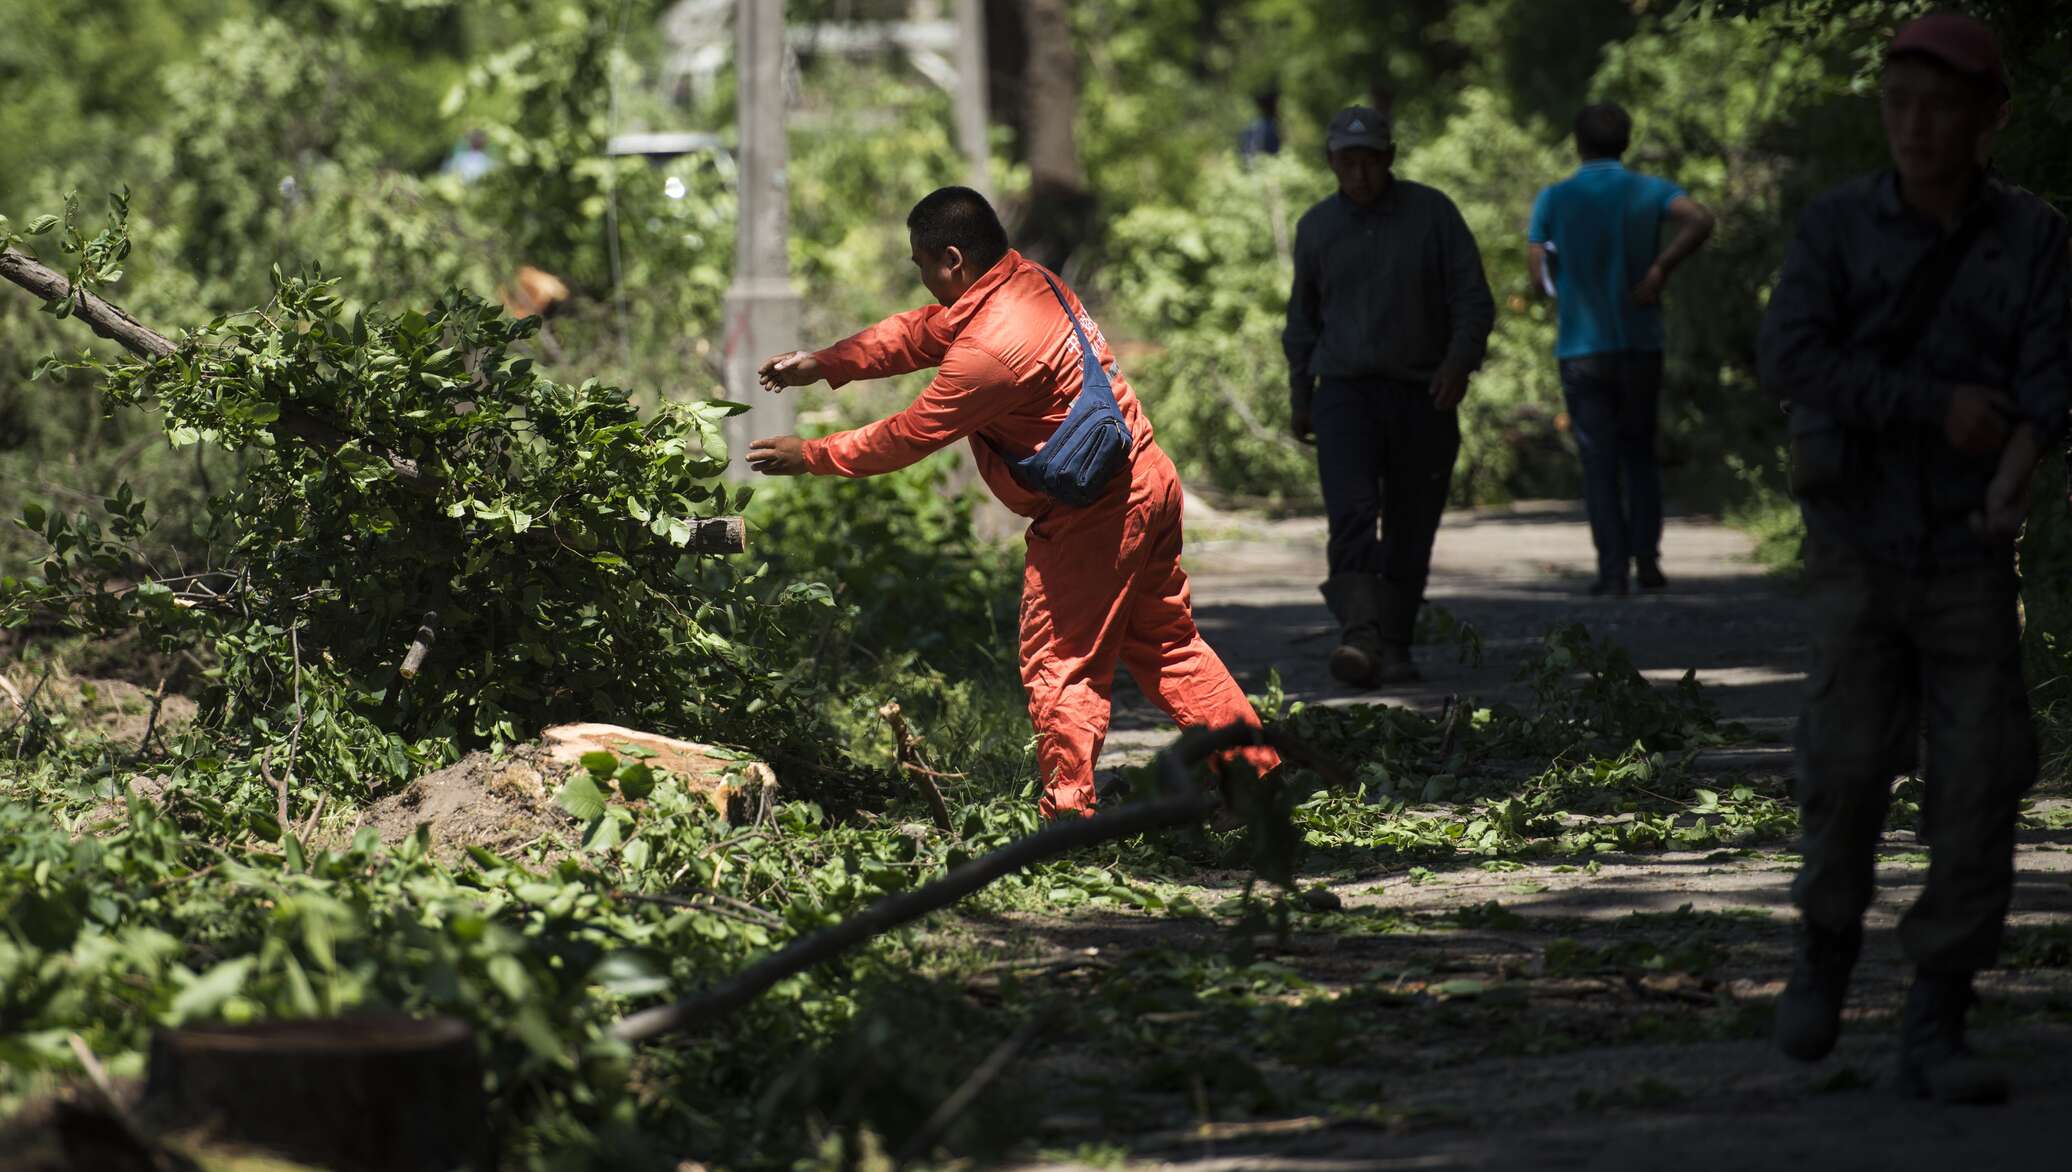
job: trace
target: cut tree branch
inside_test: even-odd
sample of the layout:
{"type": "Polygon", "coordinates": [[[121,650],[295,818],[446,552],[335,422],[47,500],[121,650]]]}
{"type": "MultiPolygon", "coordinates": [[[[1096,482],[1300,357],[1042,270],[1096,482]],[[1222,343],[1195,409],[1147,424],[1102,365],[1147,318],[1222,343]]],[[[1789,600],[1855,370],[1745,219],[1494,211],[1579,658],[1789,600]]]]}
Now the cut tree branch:
{"type": "MultiPolygon", "coordinates": [[[[1095,816],[1062,821],[958,867],[927,885],[877,901],[837,925],[801,938],[707,990],[682,1001],[637,1012],[614,1024],[611,1036],[626,1042],[645,1042],[678,1031],[705,1025],[746,1005],[780,981],[831,960],[874,937],[949,906],[1008,875],[1063,854],[1163,828],[1199,822],[1217,809],[1221,799],[1214,793],[1187,783],[1178,792],[1095,816]]],[[[1290,756],[1315,761],[1318,756],[1286,733],[1244,724],[1209,730],[1190,730],[1160,755],[1163,774],[1184,776],[1187,766],[1217,752],[1248,745],[1267,744],[1290,756]]]]}
{"type": "MultiPolygon", "coordinates": [[[[74,288],[67,277],[14,248],[0,249],[0,276],[49,302],[70,302],[73,314],[99,336],[115,342],[139,358],[154,359],[168,358],[177,352],[177,343],[140,323],[127,312],[89,290],[74,288]]],[[[338,449],[356,438],[332,423],[300,411],[284,410],[272,426],[275,434],[296,438],[328,452],[338,449]]],[[[440,488],[438,479],[423,472],[417,462],[364,441],[368,449],[388,462],[400,482],[412,491],[431,494],[440,488]]]]}
{"type": "Polygon", "coordinates": [[[953,830],[950,812],[935,779],[949,777],[928,766],[922,754],[918,738],[912,734],[904,719],[900,704],[894,699],[879,707],[878,714],[887,721],[892,732],[897,763],[903,770],[913,774],[929,803],[933,820],[938,828],[947,833],[953,830]]]}
{"type": "MultiPolygon", "coordinates": [[[[151,361],[175,355],[179,345],[90,290],[74,288],[66,276],[15,248],[0,248],[0,276],[46,301],[71,303],[73,314],[102,338],[115,342],[134,355],[151,361]]],[[[417,461],[363,437],[356,436],[327,420],[300,410],[285,409],[270,428],[276,436],[299,440],[327,453],[355,442],[388,464],[398,483],[415,494],[434,495],[443,487],[440,478],[423,470],[417,461]]],[[[693,553],[739,553],[746,549],[745,523],[741,517],[718,517],[697,521],[687,548],[693,553]]]]}

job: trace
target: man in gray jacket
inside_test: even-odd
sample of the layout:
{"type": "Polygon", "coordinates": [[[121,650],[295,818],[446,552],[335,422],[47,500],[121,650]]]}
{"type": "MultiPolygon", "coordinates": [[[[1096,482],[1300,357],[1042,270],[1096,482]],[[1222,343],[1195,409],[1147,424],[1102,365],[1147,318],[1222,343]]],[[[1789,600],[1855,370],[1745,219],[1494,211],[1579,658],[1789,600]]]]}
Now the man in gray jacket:
{"type": "Polygon", "coordinates": [[[1434,188],[1392,177],[1394,146],[1388,117],[1368,107],[1351,107],[1334,116],[1327,129],[1327,149],[1339,192],[1311,208],[1299,222],[1294,251],[1295,273],[1283,343],[1290,370],[1294,434],[1315,445],[1329,522],[1329,574],[1322,591],[1343,632],[1329,664],[1335,678],[1357,688],[1418,679],[1409,649],[1459,445],[1457,407],[1483,358],[1495,308],[1475,240],[1454,204],[1434,188]]]}
{"type": "Polygon", "coordinates": [[[2023,672],[2014,548],[2039,454],[2063,433],[2072,389],[2067,310],[2072,291],[2066,222],[2041,199],[2003,183],[1982,164],[1991,136],[2007,114],[2007,86],[1992,34],[1968,17],[1937,14],[1904,26],[1888,48],[1879,102],[1894,168],[1833,189],[1807,208],[1766,312],[1759,349],[1762,384],[1790,404],[1795,486],[1805,518],[1807,594],[1819,657],[1796,734],[1803,862],[1792,892],[1801,913],[1798,961],[1776,1011],[1776,1043],[1791,1057],[1816,1061],[1836,1044],[1894,775],[1914,769],[1922,718],[1927,730],[1925,827],[1933,836],[1924,890],[1899,924],[1899,941],[1917,968],[1902,1017],[1899,1083],[1906,1092],[1951,1102],[1995,1101],[2008,1093],[2004,1074],[1968,1053],[1964,1028],[1974,972],[1995,964],[2011,894],[2018,799],[2037,777],[2037,748],[2023,672]]]}

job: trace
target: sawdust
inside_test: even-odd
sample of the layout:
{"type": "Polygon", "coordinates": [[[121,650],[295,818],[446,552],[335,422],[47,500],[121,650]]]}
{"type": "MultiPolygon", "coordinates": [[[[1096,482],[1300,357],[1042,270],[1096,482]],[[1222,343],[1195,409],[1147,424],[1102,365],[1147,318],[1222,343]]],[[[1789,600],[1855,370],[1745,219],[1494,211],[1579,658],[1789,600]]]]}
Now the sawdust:
{"type": "MultiPolygon", "coordinates": [[[[667,772],[680,787],[705,798],[719,815],[735,823],[752,815],[777,782],[768,766],[713,747],[611,725],[579,724],[547,728],[539,739],[498,754],[475,752],[450,766],[419,778],[401,791],[377,801],[366,810],[362,824],[374,827],[386,844],[403,843],[424,826],[434,857],[451,858],[475,845],[505,856],[538,847],[548,862],[575,852],[584,825],[560,807],[555,796],[585,753],[599,750],[667,772]]],[[[614,794],[606,797],[614,805],[642,806],[614,794]]]]}
{"type": "Polygon", "coordinates": [[[555,763],[542,745],[526,744],[499,755],[478,751],[445,768],[416,779],[402,791],[377,801],[366,809],[363,823],[376,829],[385,844],[405,842],[424,825],[433,855],[446,860],[475,845],[500,854],[515,854],[539,842],[553,858],[573,852],[582,824],[555,804],[553,787],[568,769],[555,763]]]}

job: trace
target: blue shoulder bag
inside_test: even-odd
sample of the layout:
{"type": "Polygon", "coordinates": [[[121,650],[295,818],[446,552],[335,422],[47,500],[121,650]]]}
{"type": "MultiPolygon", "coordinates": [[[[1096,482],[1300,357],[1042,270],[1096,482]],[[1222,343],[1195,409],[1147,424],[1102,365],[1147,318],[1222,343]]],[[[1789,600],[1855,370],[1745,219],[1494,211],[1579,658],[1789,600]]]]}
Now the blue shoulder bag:
{"type": "Polygon", "coordinates": [[[1115,399],[1113,387],[1097,356],[1094,347],[1056,282],[1043,274],[1078,338],[1082,354],[1082,386],[1066,417],[1042,448],[1027,458],[1007,461],[1016,480],[1024,487],[1069,505],[1084,506],[1098,499],[1115,474],[1127,465],[1133,438],[1115,399]]]}

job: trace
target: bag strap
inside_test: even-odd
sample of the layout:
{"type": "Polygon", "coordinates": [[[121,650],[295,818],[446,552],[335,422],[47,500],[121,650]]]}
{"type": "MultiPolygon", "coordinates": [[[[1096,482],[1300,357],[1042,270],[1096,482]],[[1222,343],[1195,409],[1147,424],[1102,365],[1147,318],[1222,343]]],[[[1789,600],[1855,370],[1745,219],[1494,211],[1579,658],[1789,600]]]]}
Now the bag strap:
{"type": "Polygon", "coordinates": [[[1046,272],[1039,269],[1064,312],[1082,348],[1083,365],[1082,394],[1088,393],[1094,379],[1098,379],[1112,399],[1114,395],[1114,388],[1101,364],[1089,338],[1058,283],[1046,272]]]}
{"type": "Polygon", "coordinates": [[[1901,303],[1881,348],[1881,356],[1887,366],[1899,365],[1909,355],[1934,318],[1954,282],[1955,276],[1991,217],[1981,208],[1965,219],[1955,231],[1942,238],[1909,276],[1901,297],[1901,303]]]}
{"type": "MultiPolygon", "coordinates": [[[[1100,364],[1088,335],[1084,331],[1058,283],[1046,271],[1037,269],[1057,299],[1082,347],[1082,388],[1078,395],[1083,396],[1089,393],[1097,379],[1111,397],[1115,396],[1113,386],[1100,364]]],[[[971,438],[983,442],[1011,467],[1016,463],[996,442],[980,433],[974,431],[971,438]]]]}

